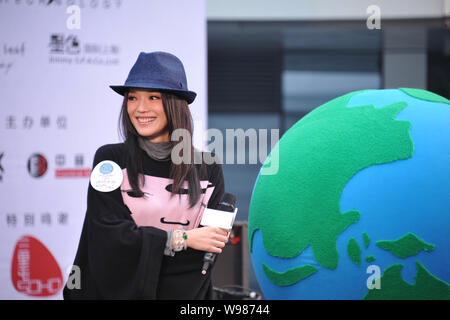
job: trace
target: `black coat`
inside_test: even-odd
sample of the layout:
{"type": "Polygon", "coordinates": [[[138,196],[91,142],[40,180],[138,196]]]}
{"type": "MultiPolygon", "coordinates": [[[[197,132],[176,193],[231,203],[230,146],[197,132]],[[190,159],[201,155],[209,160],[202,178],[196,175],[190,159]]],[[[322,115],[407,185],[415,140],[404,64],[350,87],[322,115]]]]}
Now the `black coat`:
{"type": "MultiPolygon", "coordinates": [[[[201,274],[204,252],[191,249],[176,253],[174,257],[163,255],[167,238],[167,232],[152,226],[137,226],[131,215],[131,211],[124,203],[120,188],[110,192],[99,192],[89,184],[86,214],[74,265],[79,267],[81,279],[81,289],[69,289],[66,284],[63,293],[65,299],[207,299],[212,297],[211,273],[201,274]]],[[[105,145],[98,149],[94,158],[93,168],[102,160],[113,160],[123,169],[125,167],[124,144],[105,145]]],[[[215,188],[207,206],[214,208],[218,203],[224,191],[224,181],[220,164],[207,165],[208,179],[215,188]]],[[[144,174],[154,174],[158,176],[168,176],[170,161],[162,162],[156,161],[147,156],[144,165],[144,174]]]]}

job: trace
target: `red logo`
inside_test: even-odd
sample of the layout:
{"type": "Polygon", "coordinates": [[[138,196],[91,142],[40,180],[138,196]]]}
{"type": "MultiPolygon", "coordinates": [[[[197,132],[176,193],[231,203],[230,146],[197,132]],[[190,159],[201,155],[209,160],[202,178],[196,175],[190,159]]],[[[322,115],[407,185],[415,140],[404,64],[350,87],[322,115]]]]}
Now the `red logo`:
{"type": "Polygon", "coordinates": [[[57,262],[49,250],[37,239],[31,236],[23,236],[17,243],[14,252],[12,263],[11,276],[14,287],[17,291],[30,296],[51,296],[57,294],[61,289],[63,285],[63,279],[61,270],[57,262]]]}
{"type": "Polygon", "coordinates": [[[76,178],[80,177],[82,178],[86,177],[90,177],[92,169],[88,168],[86,169],[59,169],[55,170],[55,174],[56,178],[76,178]]]}
{"type": "Polygon", "coordinates": [[[32,177],[36,177],[35,178],[43,176],[46,173],[47,169],[47,161],[45,157],[41,154],[36,153],[29,157],[27,165],[28,171],[32,177]]]}

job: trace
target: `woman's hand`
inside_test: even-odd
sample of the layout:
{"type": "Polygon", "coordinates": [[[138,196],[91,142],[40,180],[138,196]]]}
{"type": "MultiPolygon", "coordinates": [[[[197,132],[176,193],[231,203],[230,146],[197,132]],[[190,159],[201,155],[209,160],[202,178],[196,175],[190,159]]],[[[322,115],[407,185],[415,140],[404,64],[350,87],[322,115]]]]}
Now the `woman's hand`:
{"type": "Polygon", "coordinates": [[[215,227],[201,227],[186,231],[187,237],[187,246],[194,249],[208,252],[217,253],[221,253],[223,248],[228,240],[228,232],[227,230],[215,227]]]}

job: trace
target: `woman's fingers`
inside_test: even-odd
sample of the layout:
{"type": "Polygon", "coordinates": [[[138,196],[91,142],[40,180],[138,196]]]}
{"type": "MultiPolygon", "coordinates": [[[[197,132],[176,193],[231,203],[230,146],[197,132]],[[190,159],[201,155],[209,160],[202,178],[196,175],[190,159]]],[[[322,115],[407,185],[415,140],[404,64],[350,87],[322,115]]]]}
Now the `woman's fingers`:
{"type": "Polygon", "coordinates": [[[228,241],[228,237],[221,235],[215,235],[214,240],[219,241],[225,243],[228,241]]]}
{"type": "Polygon", "coordinates": [[[214,233],[215,237],[216,240],[226,242],[228,241],[228,231],[225,230],[220,228],[213,228],[212,232],[214,233]]]}
{"type": "Polygon", "coordinates": [[[215,241],[214,246],[220,248],[226,247],[225,246],[225,242],[221,241],[215,241]]]}
{"type": "Polygon", "coordinates": [[[221,241],[214,240],[210,240],[209,244],[210,248],[211,250],[211,248],[215,251],[217,251],[218,248],[221,252],[221,249],[225,247],[225,243],[221,241]]]}
{"type": "Polygon", "coordinates": [[[211,247],[209,251],[209,252],[216,253],[220,254],[222,251],[222,249],[215,247],[211,247]]]}
{"type": "Polygon", "coordinates": [[[210,242],[210,251],[216,253],[220,253],[222,252],[222,248],[224,248],[226,244],[226,241],[217,240],[211,239],[210,242]]]}
{"type": "Polygon", "coordinates": [[[228,231],[224,229],[220,228],[214,228],[216,229],[216,233],[217,233],[221,235],[226,236],[228,235],[228,231]]]}
{"type": "Polygon", "coordinates": [[[228,231],[220,228],[212,227],[203,227],[201,228],[197,228],[187,231],[188,235],[188,246],[195,249],[200,250],[207,251],[215,253],[221,253],[223,248],[228,240],[228,231]]]}

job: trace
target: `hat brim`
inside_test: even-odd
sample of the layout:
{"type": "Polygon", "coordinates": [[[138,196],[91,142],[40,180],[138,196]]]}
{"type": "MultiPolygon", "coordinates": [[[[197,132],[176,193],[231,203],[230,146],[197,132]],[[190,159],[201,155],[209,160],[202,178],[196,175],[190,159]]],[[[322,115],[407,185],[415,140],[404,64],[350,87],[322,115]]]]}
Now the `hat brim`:
{"type": "Polygon", "coordinates": [[[126,92],[127,92],[132,88],[153,89],[156,91],[165,92],[169,92],[177,95],[184,99],[190,104],[195,100],[197,94],[195,92],[191,91],[177,90],[166,88],[156,87],[142,86],[137,84],[137,85],[130,86],[118,85],[110,85],[110,88],[120,95],[124,96],[126,92]]]}

